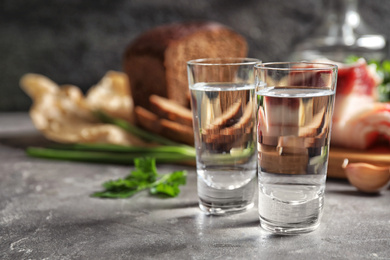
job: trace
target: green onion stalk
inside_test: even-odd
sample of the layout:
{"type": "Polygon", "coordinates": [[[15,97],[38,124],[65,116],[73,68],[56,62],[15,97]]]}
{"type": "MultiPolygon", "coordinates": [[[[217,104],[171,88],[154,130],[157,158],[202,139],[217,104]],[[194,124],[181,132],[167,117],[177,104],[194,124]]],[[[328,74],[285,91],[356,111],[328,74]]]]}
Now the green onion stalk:
{"type": "MultiPolygon", "coordinates": [[[[194,165],[196,160],[196,151],[194,147],[175,142],[158,135],[146,131],[135,126],[124,120],[112,117],[100,111],[95,114],[102,122],[115,125],[140,138],[145,141],[158,144],[158,146],[129,146],[112,144],[94,143],[62,144],[55,144],[48,147],[27,147],[26,152],[29,156],[43,158],[61,160],[76,161],[98,163],[129,164],[133,164],[134,159],[142,157],[145,158],[154,158],[157,163],[174,163],[190,165],[194,165]]],[[[231,164],[238,161],[246,160],[253,155],[254,146],[243,149],[232,149],[229,153],[216,155],[210,154],[205,160],[209,159],[221,165],[226,164],[231,164]]]]}
{"type": "Polygon", "coordinates": [[[124,120],[112,117],[98,110],[95,114],[101,122],[115,125],[136,136],[147,142],[159,144],[159,146],[151,146],[143,147],[96,143],[64,144],[55,144],[49,147],[27,147],[26,152],[29,156],[42,158],[62,160],[77,161],[99,163],[132,164],[134,159],[141,157],[155,158],[157,163],[180,163],[193,165],[196,158],[196,152],[194,147],[178,143],[158,135],[146,131],[131,124],[124,120]]]}

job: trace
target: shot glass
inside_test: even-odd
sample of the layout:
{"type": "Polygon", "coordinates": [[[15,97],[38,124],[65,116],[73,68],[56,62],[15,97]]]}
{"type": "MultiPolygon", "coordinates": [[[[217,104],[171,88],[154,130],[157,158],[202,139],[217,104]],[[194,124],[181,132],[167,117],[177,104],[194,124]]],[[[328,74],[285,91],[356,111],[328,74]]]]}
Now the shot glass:
{"type": "Polygon", "coordinates": [[[314,63],[298,63],[281,62],[277,63],[267,63],[256,65],[257,125],[258,175],[259,194],[258,192],[258,208],[261,227],[274,233],[283,234],[297,234],[313,231],[319,226],[324,204],[324,194],[327,171],[332,118],[336,87],[338,67],[332,64],[314,63]]]}
{"type": "Polygon", "coordinates": [[[256,188],[257,161],[256,156],[256,107],[255,94],[254,67],[260,60],[249,58],[220,58],[216,59],[204,59],[192,60],[187,63],[189,86],[191,97],[196,154],[197,180],[197,187],[200,209],[207,214],[214,215],[243,211],[253,207],[256,188]]]}

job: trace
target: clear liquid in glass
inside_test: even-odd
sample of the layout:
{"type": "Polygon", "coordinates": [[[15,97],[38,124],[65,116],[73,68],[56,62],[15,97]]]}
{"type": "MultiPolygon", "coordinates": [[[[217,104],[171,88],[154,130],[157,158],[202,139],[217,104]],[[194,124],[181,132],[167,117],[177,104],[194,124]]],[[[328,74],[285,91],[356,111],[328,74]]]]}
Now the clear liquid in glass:
{"type": "Polygon", "coordinates": [[[328,160],[331,122],[334,98],[334,91],[312,88],[267,88],[263,91],[258,91],[258,120],[257,141],[258,157],[259,213],[261,225],[264,229],[281,234],[292,234],[312,231],[319,225],[324,203],[324,194],[328,160]]]}
{"type": "Polygon", "coordinates": [[[191,101],[194,118],[195,143],[197,154],[198,195],[200,208],[207,213],[214,214],[220,214],[245,210],[253,206],[253,202],[256,183],[256,173],[257,165],[256,161],[255,122],[255,107],[254,103],[255,91],[254,85],[248,85],[233,83],[218,83],[210,84],[198,83],[190,87],[191,95],[191,101]]]}

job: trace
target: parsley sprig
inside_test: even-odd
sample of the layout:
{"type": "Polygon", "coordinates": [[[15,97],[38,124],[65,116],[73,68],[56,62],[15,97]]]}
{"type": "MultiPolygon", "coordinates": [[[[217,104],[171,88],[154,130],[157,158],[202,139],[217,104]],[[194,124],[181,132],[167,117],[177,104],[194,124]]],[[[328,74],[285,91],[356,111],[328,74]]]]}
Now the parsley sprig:
{"type": "Polygon", "coordinates": [[[93,197],[108,198],[128,198],[141,191],[148,189],[150,194],[162,197],[175,197],[179,195],[180,191],[179,185],[185,185],[187,173],[186,171],[177,171],[167,174],[158,174],[156,166],[156,162],[154,158],[136,158],[134,160],[135,170],[130,173],[129,175],[122,179],[112,180],[103,183],[104,191],[96,192],[92,194],[93,197]]]}

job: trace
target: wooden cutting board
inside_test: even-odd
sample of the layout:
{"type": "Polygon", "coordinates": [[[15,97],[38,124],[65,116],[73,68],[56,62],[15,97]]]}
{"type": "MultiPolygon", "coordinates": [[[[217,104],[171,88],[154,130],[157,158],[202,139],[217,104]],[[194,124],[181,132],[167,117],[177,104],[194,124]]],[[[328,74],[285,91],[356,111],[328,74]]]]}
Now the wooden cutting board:
{"type": "Polygon", "coordinates": [[[329,155],[328,172],[328,177],[333,178],[346,178],[344,170],[342,167],[343,162],[346,158],[351,163],[359,162],[370,163],[376,165],[385,165],[390,166],[390,148],[386,147],[378,147],[374,149],[366,150],[349,149],[345,148],[331,147],[329,155]]]}

